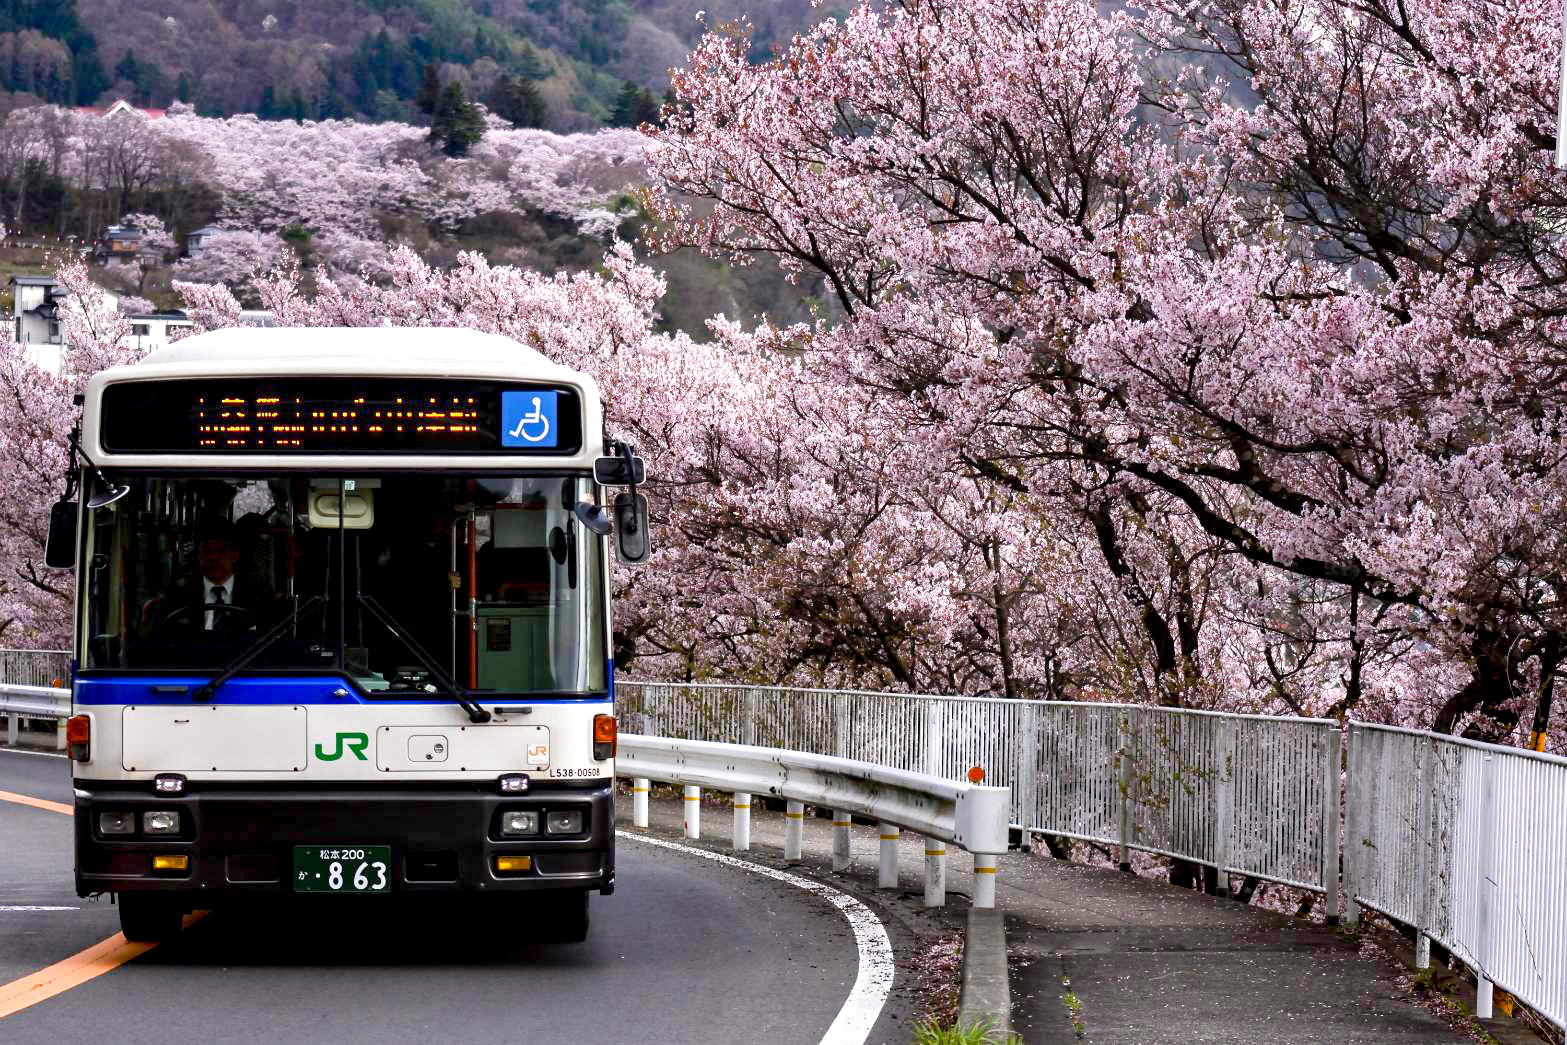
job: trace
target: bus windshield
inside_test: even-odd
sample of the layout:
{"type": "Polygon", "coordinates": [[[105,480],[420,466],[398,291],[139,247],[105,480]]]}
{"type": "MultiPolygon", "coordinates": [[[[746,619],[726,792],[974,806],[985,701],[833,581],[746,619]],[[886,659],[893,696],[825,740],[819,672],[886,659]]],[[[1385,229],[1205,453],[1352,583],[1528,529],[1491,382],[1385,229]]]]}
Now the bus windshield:
{"type": "Polygon", "coordinates": [[[467,690],[501,693],[592,693],[606,690],[606,573],[602,540],[581,522],[574,509],[595,494],[586,477],[554,475],[456,477],[429,473],[316,477],[119,476],[131,493],[112,504],[87,512],[80,651],[83,669],[216,671],[273,635],[248,672],[342,674],[372,697],[425,695],[444,677],[467,690]]]}

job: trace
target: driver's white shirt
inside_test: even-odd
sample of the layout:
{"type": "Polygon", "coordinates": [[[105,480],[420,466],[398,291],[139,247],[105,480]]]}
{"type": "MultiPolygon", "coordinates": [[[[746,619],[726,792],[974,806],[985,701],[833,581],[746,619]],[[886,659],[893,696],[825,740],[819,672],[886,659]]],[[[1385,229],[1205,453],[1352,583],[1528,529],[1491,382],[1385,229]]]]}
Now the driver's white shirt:
{"type": "MultiPolygon", "coordinates": [[[[226,604],[232,604],[232,591],[235,578],[232,574],[226,581],[219,583],[203,577],[203,582],[205,587],[204,602],[212,603],[219,601],[216,594],[219,589],[223,591],[222,601],[226,604]]],[[[210,630],[214,628],[216,614],[214,610],[205,610],[205,630],[210,630]]]]}

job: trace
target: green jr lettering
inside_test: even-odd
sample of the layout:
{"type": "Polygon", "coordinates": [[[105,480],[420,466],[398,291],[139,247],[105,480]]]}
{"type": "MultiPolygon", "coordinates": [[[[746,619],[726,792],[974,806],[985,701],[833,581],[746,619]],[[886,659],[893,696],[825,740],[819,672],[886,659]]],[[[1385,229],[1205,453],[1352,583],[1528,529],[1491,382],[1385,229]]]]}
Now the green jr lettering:
{"type": "Polygon", "coordinates": [[[326,753],[322,745],[316,744],[314,750],[316,758],[322,761],[336,761],[343,756],[345,748],[352,753],[360,760],[368,760],[365,752],[370,741],[367,734],[355,732],[338,732],[335,738],[335,747],[331,754],[326,753]]]}

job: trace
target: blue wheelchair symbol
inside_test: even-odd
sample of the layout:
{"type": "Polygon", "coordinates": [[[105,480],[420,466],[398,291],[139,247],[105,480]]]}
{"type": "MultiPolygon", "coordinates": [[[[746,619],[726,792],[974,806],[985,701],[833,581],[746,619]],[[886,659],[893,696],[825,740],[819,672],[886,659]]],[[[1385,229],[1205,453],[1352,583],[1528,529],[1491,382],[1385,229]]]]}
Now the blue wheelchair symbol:
{"type": "Polygon", "coordinates": [[[501,444],[506,447],[554,447],[558,445],[557,415],[558,393],[554,391],[527,390],[523,391],[502,391],[502,425],[501,444]]]}

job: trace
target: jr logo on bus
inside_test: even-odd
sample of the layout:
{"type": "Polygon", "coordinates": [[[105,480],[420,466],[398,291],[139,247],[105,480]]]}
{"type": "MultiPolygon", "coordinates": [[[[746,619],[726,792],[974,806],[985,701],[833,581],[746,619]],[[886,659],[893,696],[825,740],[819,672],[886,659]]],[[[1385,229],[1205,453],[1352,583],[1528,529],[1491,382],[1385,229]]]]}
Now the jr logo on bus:
{"type": "Polygon", "coordinates": [[[317,759],[323,761],[337,761],[343,756],[345,749],[354,754],[358,760],[367,760],[366,750],[369,744],[369,738],[367,734],[356,732],[338,732],[335,737],[335,749],[328,755],[321,744],[315,745],[314,752],[317,759]]]}

